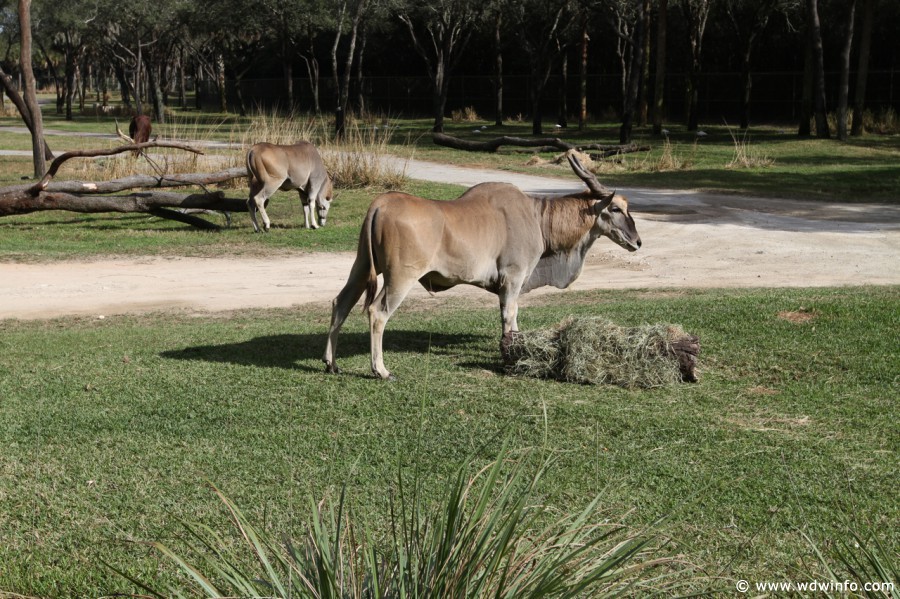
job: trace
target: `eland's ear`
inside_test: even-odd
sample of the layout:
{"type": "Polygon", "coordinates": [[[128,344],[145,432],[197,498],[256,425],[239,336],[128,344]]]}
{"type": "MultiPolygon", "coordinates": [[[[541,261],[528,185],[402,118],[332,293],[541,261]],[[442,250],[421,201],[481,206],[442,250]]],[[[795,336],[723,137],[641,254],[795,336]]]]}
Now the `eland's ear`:
{"type": "Polygon", "coordinates": [[[594,196],[603,197],[609,194],[611,198],[614,193],[600,183],[595,175],[584,167],[572,151],[569,151],[566,157],[573,171],[587,186],[594,196]]]}
{"type": "Polygon", "coordinates": [[[599,200],[593,204],[592,209],[594,213],[598,215],[604,210],[609,207],[613,200],[615,196],[615,191],[610,191],[599,200]]]}

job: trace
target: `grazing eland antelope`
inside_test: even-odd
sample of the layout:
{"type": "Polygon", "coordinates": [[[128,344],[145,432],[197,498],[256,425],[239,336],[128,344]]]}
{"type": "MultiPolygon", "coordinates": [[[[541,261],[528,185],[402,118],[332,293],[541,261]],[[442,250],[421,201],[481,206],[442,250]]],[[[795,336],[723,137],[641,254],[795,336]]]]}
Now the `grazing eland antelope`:
{"type": "MultiPolygon", "coordinates": [[[[116,132],[118,136],[130,144],[137,144],[149,142],[152,129],[151,120],[149,116],[143,115],[134,115],[129,124],[129,131],[128,136],[124,134],[119,127],[117,119],[115,119],[116,132]]],[[[132,155],[136,157],[143,152],[140,150],[133,150],[132,155]]]]}
{"type": "Polygon", "coordinates": [[[317,229],[320,225],[324,226],[333,196],[333,187],[321,157],[314,145],[304,141],[291,145],[278,145],[267,143],[258,143],[252,146],[247,155],[246,165],[250,183],[250,191],[247,204],[255,232],[260,231],[256,216],[257,210],[261,213],[264,229],[267,233],[270,228],[270,220],[265,209],[272,194],[279,190],[287,191],[293,189],[297,189],[304,209],[305,227],[317,229]],[[316,211],[320,222],[316,224],[316,211]]]}
{"type": "Polygon", "coordinates": [[[148,142],[152,130],[152,126],[150,117],[145,115],[136,115],[131,120],[129,127],[129,135],[135,144],[148,142]]]}
{"type": "Polygon", "coordinates": [[[327,372],[339,372],[336,362],[337,337],[344,320],[364,292],[370,327],[371,367],[374,374],[383,379],[392,378],[383,361],[382,338],[387,321],[417,281],[430,291],[442,291],[463,283],[480,287],[499,296],[503,335],[517,331],[518,295],[548,284],[564,289],[580,275],[587,252],[597,238],[604,235],[631,252],[642,246],[626,198],[604,187],[571,153],[567,158],[575,174],[585,182],[589,191],[552,198],[535,198],[506,183],[485,183],[474,186],[454,201],[436,201],[396,192],[382,194],[372,202],[361,229],[357,254],[346,285],[335,299],[324,357],[327,372]],[[377,274],[383,274],[383,286],[377,294],[377,274]]]}

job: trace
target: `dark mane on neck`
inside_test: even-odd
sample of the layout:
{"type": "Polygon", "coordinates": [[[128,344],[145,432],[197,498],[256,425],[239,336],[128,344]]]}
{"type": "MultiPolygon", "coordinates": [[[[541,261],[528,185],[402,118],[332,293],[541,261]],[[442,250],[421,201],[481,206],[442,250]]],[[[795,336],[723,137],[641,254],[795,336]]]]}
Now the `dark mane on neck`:
{"type": "Polygon", "coordinates": [[[541,224],[546,250],[556,252],[571,250],[583,239],[594,223],[595,217],[591,210],[591,202],[593,198],[589,192],[553,197],[549,196],[534,198],[540,205],[541,224]]]}

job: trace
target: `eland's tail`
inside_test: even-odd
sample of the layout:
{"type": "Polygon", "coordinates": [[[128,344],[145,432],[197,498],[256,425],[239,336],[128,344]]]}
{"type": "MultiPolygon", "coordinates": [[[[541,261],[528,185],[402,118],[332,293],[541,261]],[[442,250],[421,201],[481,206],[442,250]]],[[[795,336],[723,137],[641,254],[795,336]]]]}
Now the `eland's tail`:
{"type": "Polygon", "coordinates": [[[369,271],[366,283],[365,297],[363,306],[363,310],[367,311],[374,300],[377,290],[378,285],[374,251],[373,247],[374,241],[374,233],[375,221],[378,209],[373,207],[368,212],[361,231],[359,249],[361,254],[363,244],[365,244],[369,260],[369,271]]]}

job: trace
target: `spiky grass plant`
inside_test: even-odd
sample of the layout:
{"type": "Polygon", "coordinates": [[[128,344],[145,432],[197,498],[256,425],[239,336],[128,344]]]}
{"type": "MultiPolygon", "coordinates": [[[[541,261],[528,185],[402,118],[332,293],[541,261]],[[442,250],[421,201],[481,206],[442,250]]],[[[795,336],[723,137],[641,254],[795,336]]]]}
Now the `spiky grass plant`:
{"type": "Polygon", "coordinates": [[[631,535],[622,524],[611,523],[598,509],[599,497],[577,514],[553,517],[550,509],[536,502],[537,489],[551,462],[546,462],[529,475],[529,459],[513,461],[505,448],[498,459],[471,476],[472,460],[461,466],[436,507],[424,504],[416,482],[410,493],[400,484],[396,499],[391,501],[390,530],[382,546],[377,546],[369,529],[352,521],[342,494],[337,506],[312,502],[305,534],[301,539],[278,541],[253,526],[242,512],[220,491],[215,490],[228,509],[234,531],[226,536],[204,526],[186,525],[185,553],[157,541],[150,545],[174,563],[184,576],[182,583],[159,588],[113,568],[152,597],[225,596],[335,599],[342,598],[470,598],[493,597],[522,598],[642,595],[673,589],[680,574],[675,557],[660,555],[665,542],[652,533],[631,535]]]}
{"type": "Polygon", "coordinates": [[[892,555],[874,536],[864,536],[851,529],[850,534],[852,542],[839,541],[826,555],[807,535],[803,535],[812,548],[835,588],[844,590],[829,596],[878,598],[883,599],[900,599],[900,573],[892,555]]]}
{"type": "Polygon", "coordinates": [[[507,370],[510,374],[541,378],[551,378],[571,382],[597,384],[612,384],[633,388],[649,388],[674,383],[683,379],[678,359],[670,348],[673,342],[687,335],[678,325],[652,324],[635,327],[623,327],[601,317],[573,317],[564,320],[554,327],[519,333],[513,337],[508,349],[507,370]]]}

